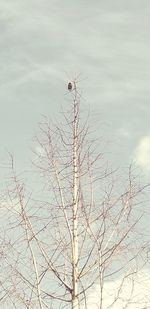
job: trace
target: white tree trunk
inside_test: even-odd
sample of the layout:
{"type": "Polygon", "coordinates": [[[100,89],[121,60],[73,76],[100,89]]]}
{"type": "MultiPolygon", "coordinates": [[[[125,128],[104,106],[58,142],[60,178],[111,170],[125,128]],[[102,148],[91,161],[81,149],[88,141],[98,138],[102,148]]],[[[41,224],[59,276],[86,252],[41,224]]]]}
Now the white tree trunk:
{"type": "Polygon", "coordinates": [[[73,287],[72,296],[72,309],[78,309],[79,307],[78,294],[78,170],[77,149],[78,140],[77,133],[77,122],[78,102],[76,101],[76,97],[75,95],[74,104],[74,109],[73,130],[73,237],[72,258],[72,289],[73,287]]]}

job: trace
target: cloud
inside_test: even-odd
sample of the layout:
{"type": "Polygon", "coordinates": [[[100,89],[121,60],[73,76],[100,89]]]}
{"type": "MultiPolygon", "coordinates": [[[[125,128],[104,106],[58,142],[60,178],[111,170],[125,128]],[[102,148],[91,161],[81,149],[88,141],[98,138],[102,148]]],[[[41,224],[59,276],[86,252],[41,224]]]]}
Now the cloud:
{"type": "MultiPolygon", "coordinates": [[[[130,309],[139,309],[150,308],[150,299],[149,295],[150,285],[150,270],[146,269],[143,271],[139,272],[139,274],[135,277],[137,278],[130,278],[128,277],[123,283],[122,279],[118,279],[114,281],[107,282],[104,284],[103,293],[103,308],[108,309],[106,308],[117,309],[127,308],[130,309]]],[[[90,293],[87,299],[87,309],[97,309],[100,307],[99,304],[100,294],[98,285],[95,285],[91,292],[90,293]]]]}
{"type": "Polygon", "coordinates": [[[36,146],[35,149],[36,158],[38,157],[36,156],[43,158],[41,157],[45,157],[46,154],[43,148],[39,146],[36,146]]]}
{"type": "Polygon", "coordinates": [[[130,133],[129,130],[124,127],[120,127],[122,128],[119,128],[117,132],[119,136],[126,138],[129,138],[130,137],[130,133]]]}
{"type": "Polygon", "coordinates": [[[150,136],[144,136],[139,142],[138,146],[136,147],[135,154],[135,162],[141,167],[146,170],[150,171],[150,136]]]}

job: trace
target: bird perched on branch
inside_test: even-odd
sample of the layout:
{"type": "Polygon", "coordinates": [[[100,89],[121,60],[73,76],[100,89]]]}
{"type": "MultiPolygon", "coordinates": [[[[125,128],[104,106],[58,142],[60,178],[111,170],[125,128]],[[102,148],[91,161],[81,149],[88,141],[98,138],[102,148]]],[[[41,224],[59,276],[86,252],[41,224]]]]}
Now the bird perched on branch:
{"type": "Polygon", "coordinates": [[[71,91],[72,89],[72,83],[70,81],[68,84],[68,90],[71,91]]]}

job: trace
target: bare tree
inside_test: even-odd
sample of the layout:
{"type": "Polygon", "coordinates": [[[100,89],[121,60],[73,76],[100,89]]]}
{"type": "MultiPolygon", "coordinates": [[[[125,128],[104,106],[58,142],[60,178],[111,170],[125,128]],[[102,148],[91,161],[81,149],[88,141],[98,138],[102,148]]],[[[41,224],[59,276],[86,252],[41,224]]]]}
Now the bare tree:
{"type": "Polygon", "coordinates": [[[43,122],[39,124],[40,131],[36,139],[33,162],[36,169],[36,184],[30,184],[34,190],[29,190],[25,184],[24,175],[16,173],[13,156],[11,156],[10,179],[7,183],[7,194],[2,196],[3,202],[3,218],[4,226],[1,233],[3,249],[1,278],[0,282],[1,292],[0,300],[2,308],[34,308],[38,309],[53,308],[63,308],[67,306],[72,309],[87,308],[89,304],[89,296],[94,287],[97,291],[97,309],[112,308],[121,298],[125,284],[130,281],[131,287],[130,295],[126,298],[124,308],[127,308],[131,301],[134,288],[134,281],[139,270],[145,265],[147,249],[143,234],[140,230],[140,221],[144,212],[142,207],[143,193],[146,186],[142,186],[133,168],[129,166],[128,173],[121,178],[118,171],[113,171],[108,165],[103,153],[99,152],[100,144],[90,132],[88,124],[88,117],[84,118],[80,102],[81,97],[74,80],[70,93],[72,100],[68,111],[63,113],[63,123],[52,125],[45,117],[43,122]],[[121,280],[114,293],[113,300],[106,302],[106,297],[109,298],[109,293],[106,289],[108,283],[119,276],[121,280]]]}

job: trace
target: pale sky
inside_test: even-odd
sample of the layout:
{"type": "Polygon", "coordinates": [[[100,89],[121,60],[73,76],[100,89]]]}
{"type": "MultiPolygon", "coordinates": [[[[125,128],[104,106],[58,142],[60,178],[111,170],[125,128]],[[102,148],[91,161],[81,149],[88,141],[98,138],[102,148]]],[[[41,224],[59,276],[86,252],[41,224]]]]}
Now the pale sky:
{"type": "MultiPolygon", "coordinates": [[[[149,103],[150,93],[149,81],[150,77],[150,40],[149,36],[150,22],[150,0],[96,0],[90,1],[34,0],[0,0],[0,65],[1,69],[0,82],[0,101],[1,105],[0,122],[0,138],[1,142],[0,151],[0,158],[5,157],[4,148],[12,151],[23,168],[25,158],[28,154],[28,147],[36,128],[37,122],[41,120],[41,114],[45,114],[53,118],[59,118],[60,104],[69,104],[65,96],[67,82],[77,73],[81,73],[81,79],[85,79],[79,85],[83,91],[84,101],[95,113],[99,113],[99,121],[103,123],[102,134],[114,141],[114,149],[118,158],[122,154],[126,164],[135,154],[136,149],[142,150],[138,146],[144,138],[150,136],[150,127],[149,123],[150,113],[149,103]]],[[[147,164],[142,164],[142,168],[146,169],[147,164]]]]}
{"type": "MultiPolygon", "coordinates": [[[[3,163],[6,149],[14,153],[20,169],[25,169],[29,155],[29,146],[42,114],[59,120],[61,105],[69,104],[69,100],[66,94],[67,84],[76,74],[81,73],[81,82],[79,86],[83,92],[83,103],[98,115],[99,123],[102,123],[102,130],[100,134],[111,141],[111,150],[114,154],[113,159],[115,165],[126,165],[134,159],[150,180],[150,38],[150,0],[77,0],[73,1],[67,0],[0,0],[0,104],[1,108],[0,117],[0,159],[3,163]]],[[[1,176],[6,171],[2,170],[1,176]]]]}

